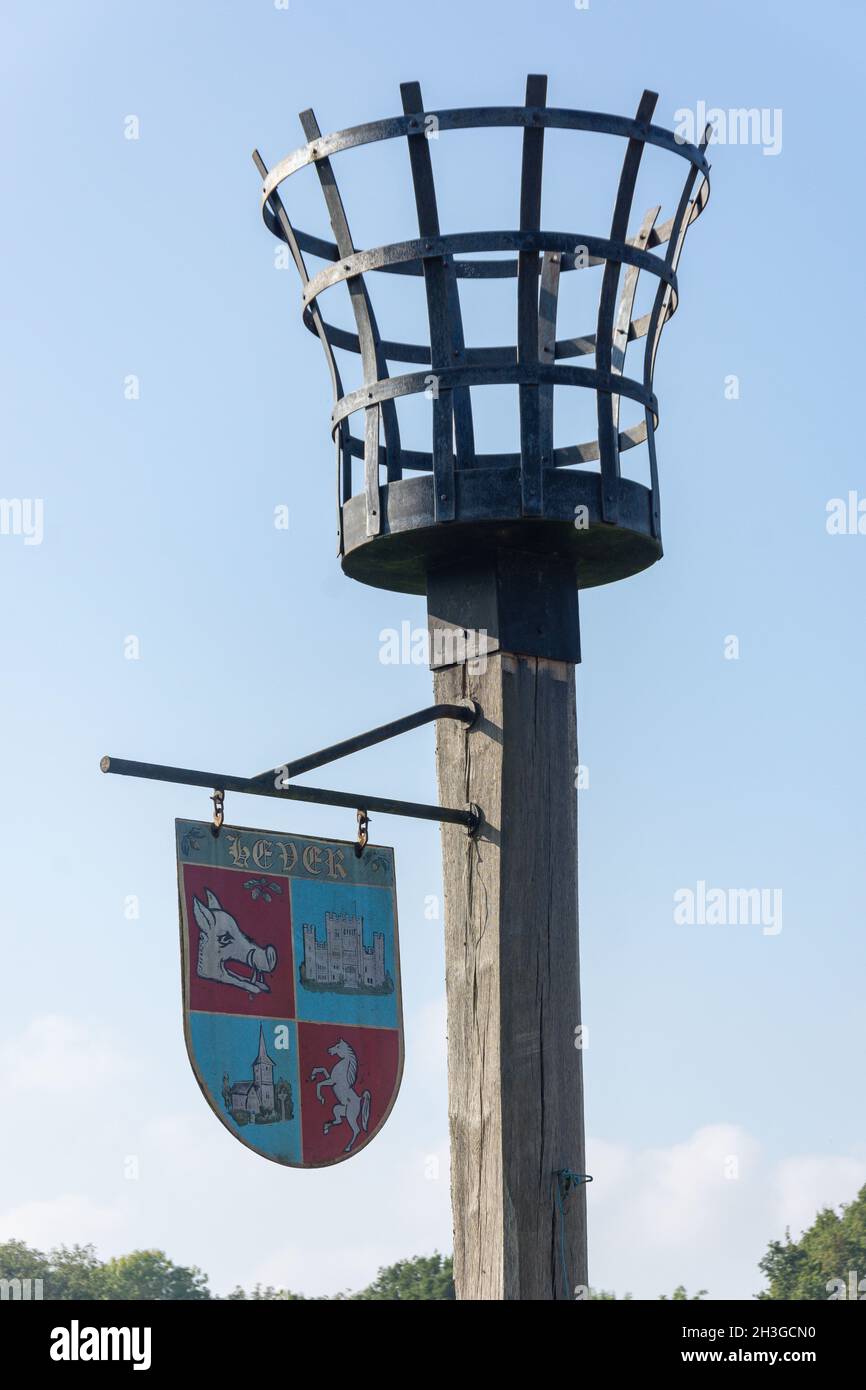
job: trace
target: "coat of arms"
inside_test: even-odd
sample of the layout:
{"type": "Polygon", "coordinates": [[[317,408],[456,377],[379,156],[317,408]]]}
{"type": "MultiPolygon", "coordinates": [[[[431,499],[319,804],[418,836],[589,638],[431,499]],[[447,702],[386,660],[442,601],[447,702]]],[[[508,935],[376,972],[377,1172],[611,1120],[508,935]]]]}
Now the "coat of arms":
{"type": "Polygon", "coordinates": [[[186,1045],[193,1070],[210,1107],[238,1140],[271,1160],[299,1168],[335,1164],[361,1150],[385,1122],[398,1092],[404,1058],[393,850],[368,844],[359,856],[354,845],[223,825],[216,835],[209,823],[176,821],[186,1045]]]}

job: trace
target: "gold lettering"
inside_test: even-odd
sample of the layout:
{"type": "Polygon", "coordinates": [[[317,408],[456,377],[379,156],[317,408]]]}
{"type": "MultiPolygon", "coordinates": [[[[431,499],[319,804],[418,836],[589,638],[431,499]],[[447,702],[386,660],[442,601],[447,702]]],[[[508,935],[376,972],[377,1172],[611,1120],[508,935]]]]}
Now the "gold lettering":
{"type": "Polygon", "coordinates": [[[332,878],[346,878],[347,872],[343,862],[344,856],[344,852],[342,848],[329,848],[326,852],[328,868],[328,876],[332,878]]]}
{"type": "Polygon", "coordinates": [[[297,850],[293,842],[288,842],[278,841],[277,845],[282,863],[284,873],[291,873],[297,862],[297,850]]]}
{"type": "Polygon", "coordinates": [[[304,848],[302,859],[304,866],[308,873],[317,877],[320,871],[319,866],[320,860],[324,857],[325,853],[319,846],[313,845],[309,845],[304,848]]]}
{"type": "Polygon", "coordinates": [[[258,868],[266,870],[270,868],[272,860],[272,841],[264,839],[258,839],[253,846],[253,860],[258,868]]]}
{"type": "Polygon", "coordinates": [[[228,838],[228,850],[229,856],[234,864],[241,868],[245,868],[249,862],[249,850],[241,844],[240,837],[235,834],[230,834],[228,838]]]}

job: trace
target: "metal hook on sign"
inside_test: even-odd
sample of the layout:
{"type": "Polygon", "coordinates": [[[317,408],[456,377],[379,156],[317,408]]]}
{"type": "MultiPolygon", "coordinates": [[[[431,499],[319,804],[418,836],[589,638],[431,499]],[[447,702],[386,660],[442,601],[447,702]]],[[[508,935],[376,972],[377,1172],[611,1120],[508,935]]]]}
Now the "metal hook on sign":
{"type": "Polygon", "coordinates": [[[368,842],[368,837],[369,817],[366,810],[360,808],[357,812],[358,832],[358,838],[354,848],[355,856],[360,858],[368,842]]]}
{"type": "Polygon", "coordinates": [[[215,789],[210,799],[213,801],[214,807],[212,830],[214,836],[218,835],[224,821],[224,800],[225,794],[223,790],[215,789]]]}

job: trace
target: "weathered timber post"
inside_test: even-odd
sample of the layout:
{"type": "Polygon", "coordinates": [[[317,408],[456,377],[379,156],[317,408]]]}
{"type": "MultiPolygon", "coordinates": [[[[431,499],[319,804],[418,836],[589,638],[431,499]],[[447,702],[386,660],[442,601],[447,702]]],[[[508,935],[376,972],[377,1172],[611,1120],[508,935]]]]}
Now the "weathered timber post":
{"type": "Polygon", "coordinates": [[[656,96],[645,91],[633,119],[546,106],[546,78],[530,76],[524,106],[425,112],[418,83],[402,84],[403,115],[324,137],[311,111],[301,117],[308,144],[269,170],[257,153],[265,225],[288,246],[303,281],[304,323],[324,346],[334,388],[332,427],[337,457],[339,555],[345,574],[375,586],[426,596],[436,703],[475,700],[481,712],[472,726],[455,721],[438,725],[437,770],[442,805],[479,807],[480,828],[443,825],[450,1126],[456,1286],[461,1299],[566,1300],[584,1296],[588,1280],[578,952],[575,664],[580,660],[578,590],[636,574],[662,554],[653,372],[661,331],[677,307],[677,267],[687,230],[708,201],[706,142],[690,146],[651,122],[656,96]],[[446,131],[504,126],[524,131],[516,227],[506,231],[441,234],[429,140],[446,131]],[[625,147],[609,236],[541,230],[542,147],[547,128],[620,136],[625,147]],[[357,146],[388,139],[405,139],[416,206],[419,238],[365,251],[355,248],[331,159],[357,146]],[[476,348],[465,343],[459,286],[466,279],[516,279],[516,345],[476,348]],[[424,276],[430,341],[404,344],[381,335],[365,279],[371,272],[424,276]],[[630,236],[628,223],[642,156],[648,144],[683,158],[687,170],[679,203],[665,222],[653,207],[630,236]],[[480,455],[474,437],[473,392],[493,383],[517,387],[520,412],[519,452],[480,455]],[[307,165],[315,166],[336,240],[325,241],[293,227],[279,194],[283,180],[307,165]],[[561,274],[600,269],[596,332],[556,336],[561,274]],[[595,392],[598,438],[557,446],[554,439],[554,393],[565,385],[595,392]],[[422,391],[431,401],[431,450],[408,449],[401,439],[398,404],[422,391]],[[347,287],[357,332],[335,327],[319,306],[323,293],[341,282],[347,287]],[[360,355],[364,385],[345,393],[334,349],[360,355]],[[646,481],[622,476],[621,455],[645,443],[646,481]],[[650,311],[633,316],[640,272],[657,283],[650,311]],[[640,378],[624,375],[628,345],[645,338],[640,378]],[[639,419],[624,427],[619,418],[623,400],[639,407],[639,419]],[[394,361],[414,365],[402,375],[388,375],[394,361]],[[364,415],[360,434],[349,428],[353,414],[364,415]],[[582,356],[595,359],[593,367],[569,365],[582,356]],[[362,459],[358,487],[352,464],[362,459]],[[323,263],[310,273],[307,256],[323,263]]]}
{"type": "Polygon", "coordinates": [[[504,563],[461,567],[432,575],[427,589],[431,642],[436,700],[473,698],[482,712],[469,737],[440,723],[437,740],[437,772],[442,804],[466,802],[483,808],[483,825],[474,838],[442,828],[448,1018],[449,1119],[451,1136],[455,1279],[460,1298],[542,1300],[572,1298],[587,1282],[585,1186],[580,1185],[559,1205],[560,1174],[585,1171],[578,950],[575,660],[579,659],[575,568],[515,552],[504,563]],[[544,602],[533,595],[533,586],[544,585],[544,602]],[[560,659],[531,653],[556,650],[560,659]]]}
{"type": "Polygon", "coordinates": [[[565,1236],[558,1228],[553,1175],[568,1169],[584,1172],[583,1102],[580,1052],[574,1044],[580,1019],[577,922],[574,668],[569,663],[496,652],[482,676],[454,666],[436,675],[437,700],[463,693],[478,699],[484,716],[476,735],[443,725],[438,737],[437,758],[440,794],[470,800],[485,807],[485,827],[476,839],[443,826],[448,1016],[449,1117],[451,1134],[456,1283],[461,1299],[552,1299],[575,1296],[572,1286],[587,1284],[585,1188],[580,1185],[567,1201],[565,1236]],[[570,1283],[563,1284],[562,1239],[570,1283]]]}

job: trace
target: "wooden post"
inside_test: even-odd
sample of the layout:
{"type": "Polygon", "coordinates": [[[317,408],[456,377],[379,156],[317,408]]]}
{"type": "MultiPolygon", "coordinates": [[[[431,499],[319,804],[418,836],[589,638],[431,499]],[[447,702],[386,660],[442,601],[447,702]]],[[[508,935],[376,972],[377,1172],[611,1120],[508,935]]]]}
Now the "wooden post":
{"type": "Polygon", "coordinates": [[[577,754],[574,664],[499,650],[480,661],[464,660],[434,672],[436,701],[478,700],[482,715],[472,730],[447,722],[437,728],[437,766],[441,804],[478,803],[486,821],[476,840],[456,826],[443,826],[449,1097],[455,1280],[458,1299],[574,1300],[576,1287],[587,1285],[585,1185],[557,1200],[558,1172],[585,1172],[581,1051],[576,1045],[580,1014],[578,963],[576,766],[577,754]]]}

